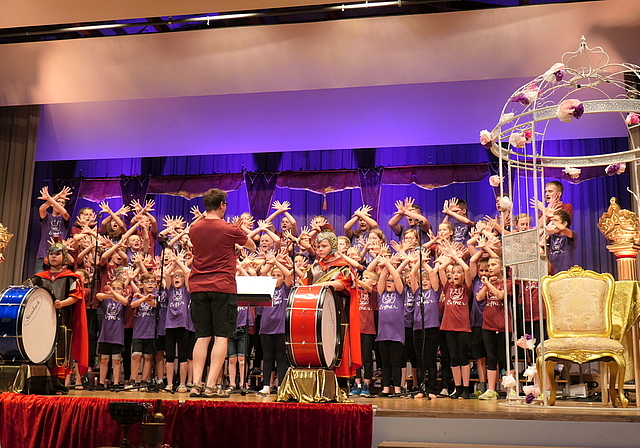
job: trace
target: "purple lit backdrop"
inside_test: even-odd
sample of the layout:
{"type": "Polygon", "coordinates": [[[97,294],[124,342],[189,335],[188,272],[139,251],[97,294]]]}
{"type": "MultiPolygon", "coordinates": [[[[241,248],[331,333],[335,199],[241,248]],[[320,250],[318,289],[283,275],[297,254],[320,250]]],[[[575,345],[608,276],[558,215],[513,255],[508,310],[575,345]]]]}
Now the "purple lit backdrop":
{"type": "MultiPolygon", "coordinates": [[[[377,147],[383,148],[477,143],[480,130],[493,128],[506,101],[515,89],[531,80],[514,78],[509,79],[298,91],[227,95],[44,105],[38,137],[37,161],[97,159],[184,155],[229,154],[377,147]]],[[[554,120],[547,131],[546,140],[622,137],[627,135],[622,118],[614,114],[596,114],[576,120],[570,125],[554,120]]],[[[409,152],[405,157],[407,161],[397,164],[414,163],[409,152]]],[[[522,109],[514,105],[513,112],[522,109]]]]}
{"type": "MultiPolygon", "coordinates": [[[[414,164],[436,164],[493,162],[487,151],[478,144],[467,145],[404,147],[361,150],[336,150],[258,154],[213,155],[42,162],[36,164],[33,216],[37,216],[38,201],[35,194],[44,185],[51,185],[51,180],[56,178],[116,176],[121,175],[154,175],[220,173],[248,171],[269,171],[359,168],[374,166],[394,166],[414,164]]],[[[626,175],[596,178],[577,185],[565,184],[565,201],[573,204],[576,210],[573,229],[578,233],[580,242],[576,262],[589,269],[612,272],[615,262],[605,248],[605,241],[595,226],[600,215],[607,209],[610,196],[617,196],[625,207],[630,207],[626,189],[630,178],[626,175]]],[[[485,181],[453,185],[433,190],[425,190],[415,185],[403,186],[382,185],[379,224],[389,238],[395,239],[386,224],[395,210],[394,201],[409,196],[414,197],[434,227],[442,220],[441,208],[443,201],[454,196],[468,200],[471,218],[476,220],[495,213],[495,190],[485,181]]],[[[313,216],[323,213],[339,231],[352,214],[362,203],[359,189],[328,193],[327,198],[327,210],[322,210],[323,196],[311,192],[276,188],[273,200],[289,200],[293,205],[293,214],[300,225],[306,225],[313,216]]],[[[625,150],[627,143],[625,138],[546,142],[548,154],[588,154],[625,150]]],[[[189,210],[194,204],[203,209],[201,197],[190,201],[181,197],[156,195],[156,215],[160,224],[164,215],[177,215],[190,216],[189,210]]],[[[249,210],[246,189],[243,184],[240,189],[229,193],[229,217],[249,210]]],[[[35,218],[31,226],[28,253],[34,253],[41,232],[35,218]]],[[[97,204],[79,198],[75,210],[87,205],[97,210],[97,204]]],[[[108,201],[114,209],[122,205],[119,197],[108,201]]],[[[33,257],[28,257],[27,273],[33,269],[33,257]]]]}

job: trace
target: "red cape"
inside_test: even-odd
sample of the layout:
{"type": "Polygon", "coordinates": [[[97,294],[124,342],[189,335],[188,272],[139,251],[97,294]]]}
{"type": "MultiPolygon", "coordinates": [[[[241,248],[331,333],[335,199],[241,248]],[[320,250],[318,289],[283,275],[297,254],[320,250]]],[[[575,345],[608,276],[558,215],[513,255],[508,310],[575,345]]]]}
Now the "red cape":
{"type": "MultiPolygon", "coordinates": [[[[88,369],[88,358],[89,354],[88,339],[88,331],[85,307],[84,285],[81,278],[70,270],[65,269],[56,275],[55,279],[67,277],[73,277],[78,281],[78,285],[75,291],[70,291],[70,296],[79,299],[71,306],[74,306],[72,325],[72,342],[71,357],[77,361],[80,375],[84,375],[88,369]]],[[[60,368],[54,368],[52,373],[60,378],[64,378],[67,374],[72,372],[72,369],[60,368]]],[[[53,281],[50,271],[48,270],[35,274],[39,277],[53,281]]]]}

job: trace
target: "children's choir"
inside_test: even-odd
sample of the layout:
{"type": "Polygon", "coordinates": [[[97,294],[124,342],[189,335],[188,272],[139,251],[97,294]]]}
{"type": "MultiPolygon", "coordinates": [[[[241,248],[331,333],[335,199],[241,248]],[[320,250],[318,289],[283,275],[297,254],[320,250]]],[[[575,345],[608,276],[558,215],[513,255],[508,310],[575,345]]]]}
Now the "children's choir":
{"type": "MultiPolygon", "coordinates": [[[[445,396],[458,399],[496,399],[501,370],[508,377],[514,368],[504,340],[515,330],[514,312],[522,312],[526,324],[518,327],[519,332],[527,331],[531,323],[546,318],[538,312],[537,282],[516,281],[514,290],[509,271],[502,266],[502,235],[532,228],[532,216],[521,214],[512,219],[502,197],[497,202],[498,214],[474,223],[468,216],[467,203],[457,197],[444,202],[437,234],[412,198],[396,201],[396,211],[387,224],[399,240],[389,242],[366,204],[356,210],[339,233],[324,216],[316,216],[308,226],[299,227],[287,202],[274,202],[271,216],[256,222],[248,212],[231,219],[258,247],[253,254],[238,246],[237,276],[272,276],[277,282],[270,308],[241,307],[238,312],[236,338],[229,341],[227,379],[222,375],[217,382],[229,390],[247,386],[247,370],[262,375],[262,393],[275,392],[288,367],[285,345],[285,313],[287,298],[293,286],[303,284],[318,254],[317,236],[329,232],[337,233],[337,253],[357,279],[357,294],[350,299],[358,301],[362,366],[350,381],[350,396],[370,397],[379,379],[378,398],[406,395],[406,377],[410,375],[415,398],[445,396]],[[511,296],[516,290],[519,310],[511,310],[511,296]]],[[[64,239],[70,218],[64,207],[69,193],[68,188],[51,197],[45,187],[41,192],[40,216],[44,232],[37,257],[45,264],[47,244],[61,242],[69,253],[67,267],[73,268],[83,283],[89,328],[90,369],[99,369],[98,386],[70,375],[66,385],[80,389],[88,387],[185,393],[202,380],[192,377],[191,365],[195,336],[190,306],[189,277],[192,258],[189,225],[184,217],[164,216],[160,232],[153,214],[153,200],[142,204],[136,201],[113,212],[104,201],[99,207],[105,217],[99,224],[92,208],[81,208],[68,239],[64,239]]],[[[577,235],[569,229],[572,218],[557,196],[540,205],[548,240],[544,245],[553,269],[563,270],[572,265],[577,235]]],[[[194,206],[192,222],[202,219],[202,213],[194,206]]],[[[517,394],[511,386],[507,394],[517,394]]]]}

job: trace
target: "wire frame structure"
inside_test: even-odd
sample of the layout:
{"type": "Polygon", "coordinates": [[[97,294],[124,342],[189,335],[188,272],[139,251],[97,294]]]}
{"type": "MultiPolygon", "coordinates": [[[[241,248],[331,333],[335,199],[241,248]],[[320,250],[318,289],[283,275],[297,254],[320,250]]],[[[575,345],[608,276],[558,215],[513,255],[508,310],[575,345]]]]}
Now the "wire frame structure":
{"type": "MultiPolygon", "coordinates": [[[[500,202],[506,206],[501,209],[501,222],[515,224],[514,214],[529,214],[533,229],[503,235],[503,252],[504,278],[507,278],[507,267],[511,267],[513,284],[511,309],[517,311],[516,283],[528,290],[547,273],[547,264],[540,240],[546,241],[547,234],[546,219],[541,211],[544,207],[545,169],[562,169],[565,177],[577,179],[584,167],[606,167],[607,174],[623,173],[628,163],[631,170],[632,186],[639,186],[637,167],[640,155],[640,112],[640,66],[628,63],[612,63],[608,54],[600,47],[589,48],[583,35],[577,51],[565,53],[557,63],[531,81],[517,89],[507,100],[496,125],[491,131],[483,130],[480,134],[480,142],[500,159],[499,172],[500,202]],[[576,157],[556,154],[545,155],[545,135],[550,124],[558,120],[568,125],[585,115],[615,112],[626,125],[629,133],[629,149],[625,151],[576,157]]],[[[515,321],[521,318],[522,326],[515,325],[512,340],[505,340],[507,354],[512,353],[516,360],[515,377],[518,386],[519,354],[514,348],[518,339],[517,328],[523,328],[525,333],[533,334],[532,322],[526,324],[523,309],[521,315],[514,315],[515,321]]],[[[544,389],[545,375],[540,375],[543,403],[547,405],[544,389]]],[[[534,361],[534,351],[525,350],[527,364],[534,361]]],[[[537,303],[539,316],[543,316],[543,302],[540,294],[537,303]]],[[[505,305],[505,322],[510,320],[509,307],[505,305]]],[[[544,334],[542,318],[538,323],[540,336],[544,334]]],[[[638,195],[630,189],[638,209],[638,195]]],[[[519,398],[508,403],[521,403],[519,398]]],[[[536,341],[541,344],[544,354],[544,341],[536,341]]]]}

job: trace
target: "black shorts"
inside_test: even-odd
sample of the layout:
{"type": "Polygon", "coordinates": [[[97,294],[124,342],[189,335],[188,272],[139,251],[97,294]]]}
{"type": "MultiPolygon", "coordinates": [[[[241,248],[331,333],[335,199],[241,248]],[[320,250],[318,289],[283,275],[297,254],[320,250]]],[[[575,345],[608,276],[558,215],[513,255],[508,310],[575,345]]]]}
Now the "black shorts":
{"type": "Polygon", "coordinates": [[[97,352],[102,355],[107,355],[120,354],[125,352],[125,348],[124,345],[111,343],[98,343],[97,352]]]}
{"type": "Polygon", "coordinates": [[[155,355],[156,351],[155,344],[155,339],[133,339],[132,346],[132,353],[139,353],[151,355],[155,355]]]}
{"type": "Polygon", "coordinates": [[[191,295],[191,313],[196,332],[196,338],[215,337],[234,338],[236,333],[237,307],[236,294],[216,292],[193,292],[191,295]]]}
{"type": "Polygon", "coordinates": [[[155,347],[157,352],[164,352],[166,349],[166,339],[165,335],[158,335],[155,341],[155,347]]]}

